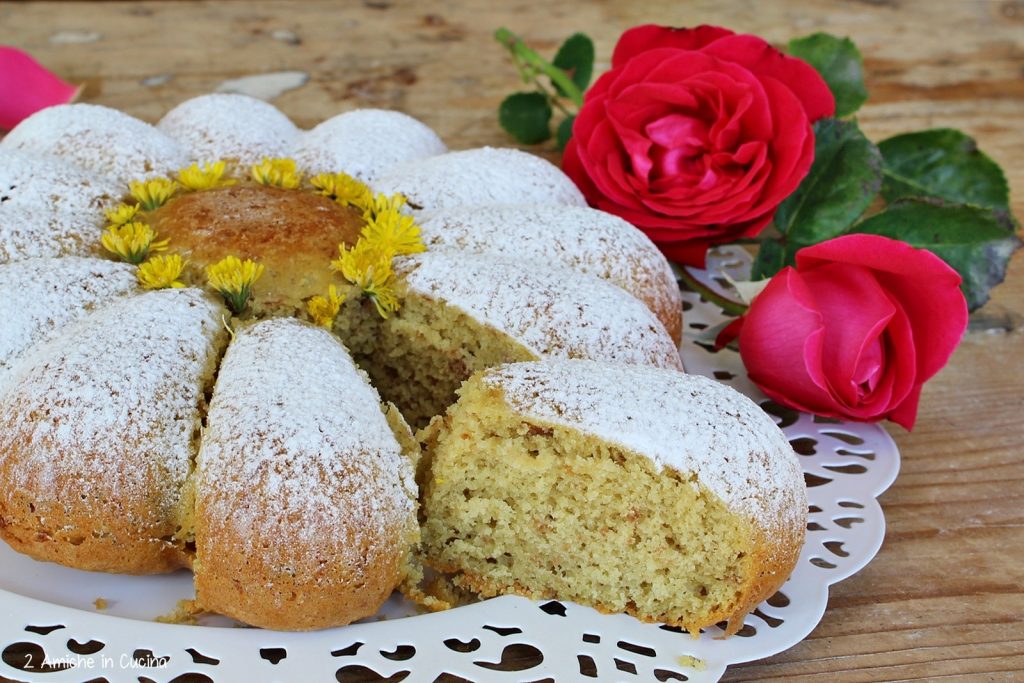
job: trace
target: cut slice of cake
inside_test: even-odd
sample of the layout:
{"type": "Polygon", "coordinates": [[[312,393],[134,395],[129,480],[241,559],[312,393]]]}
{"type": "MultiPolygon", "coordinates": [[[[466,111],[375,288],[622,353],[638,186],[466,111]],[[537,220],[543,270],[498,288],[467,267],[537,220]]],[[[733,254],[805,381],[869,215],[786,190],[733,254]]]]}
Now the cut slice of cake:
{"type": "Polygon", "coordinates": [[[742,626],[743,616],[780,587],[795,566],[804,539],[807,503],[802,471],[785,436],[757,405],[731,388],[702,377],[653,368],[574,360],[506,364],[476,375],[462,386],[458,402],[420,434],[426,446],[421,471],[423,551],[428,566],[452,575],[453,583],[486,597],[507,593],[575,601],[608,612],[627,612],[643,620],[668,623],[694,631],[726,619],[731,633],[742,626]]]}
{"type": "Polygon", "coordinates": [[[273,319],[239,330],[226,354],[215,386],[194,479],[196,559],[194,565],[197,605],[260,627],[285,630],[306,630],[341,625],[375,613],[397,585],[418,531],[415,514],[417,493],[413,473],[415,453],[404,453],[398,439],[409,442],[408,430],[395,412],[384,413],[378,396],[339,341],[327,331],[292,319],[273,319]]]}

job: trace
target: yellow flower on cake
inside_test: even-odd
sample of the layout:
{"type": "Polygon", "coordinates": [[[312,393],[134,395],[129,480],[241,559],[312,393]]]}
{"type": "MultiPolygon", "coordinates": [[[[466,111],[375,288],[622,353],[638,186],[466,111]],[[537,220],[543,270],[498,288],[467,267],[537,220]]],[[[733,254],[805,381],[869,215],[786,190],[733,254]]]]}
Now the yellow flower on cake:
{"type": "Polygon", "coordinates": [[[213,164],[205,163],[201,169],[198,163],[194,163],[190,166],[178,171],[178,182],[188,190],[197,191],[232,185],[237,181],[223,178],[226,171],[226,162],[219,161],[213,164]]]}
{"type": "Polygon", "coordinates": [[[399,193],[391,195],[386,195],[381,192],[371,196],[363,208],[363,213],[364,217],[367,221],[371,220],[376,216],[390,211],[401,212],[402,208],[407,204],[407,198],[403,195],[399,193]]]}
{"type": "Polygon", "coordinates": [[[398,301],[392,287],[394,274],[391,265],[391,255],[366,239],[360,238],[354,247],[339,244],[339,257],[331,262],[332,267],[348,281],[357,287],[372,300],[382,318],[386,318],[398,308],[398,301]]]}
{"type": "Polygon", "coordinates": [[[405,255],[425,252],[426,248],[421,238],[420,229],[412,216],[403,214],[394,208],[389,208],[367,221],[361,232],[363,238],[384,252],[393,255],[405,255]]]}
{"type": "Polygon", "coordinates": [[[108,221],[111,226],[119,226],[133,221],[140,208],[140,204],[134,204],[120,203],[115,207],[105,210],[105,215],[108,221]]]}
{"type": "Polygon", "coordinates": [[[138,181],[131,181],[129,186],[131,196],[136,199],[144,210],[149,211],[155,210],[167,202],[178,189],[178,184],[173,180],[166,178],[155,178],[150,180],[138,181]]]}
{"type": "Polygon", "coordinates": [[[156,241],[156,235],[151,226],[142,222],[134,221],[125,224],[109,226],[103,234],[101,240],[102,246],[128,263],[139,264],[146,260],[153,251],[166,251],[168,240],[156,241]]]}
{"type": "Polygon", "coordinates": [[[226,303],[233,313],[238,314],[245,309],[251,296],[253,284],[263,275],[264,266],[249,259],[243,261],[235,256],[228,256],[207,268],[208,281],[211,287],[220,293],[224,298],[226,303]]]}
{"type": "Polygon", "coordinates": [[[179,279],[183,271],[186,262],[177,253],[165,256],[155,256],[139,266],[137,276],[141,286],[146,289],[181,288],[185,286],[179,279]]]}
{"type": "Polygon", "coordinates": [[[310,183],[321,195],[326,196],[344,206],[354,206],[361,209],[371,201],[373,196],[372,192],[366,184],[355,178],[345,173],[321,173],[311,178],[310,183]]]}
{"type": "Polygon", "coordinates": [[[251,167],[251,176],[254,181],[262,185],[278,187],[285,189],[297,189],[301,183],[302,176],[297,170],[295,160],[283,158],[264,158],[261,163],[251,167]]]}
{"type": "Polygon", "coordinates": [[[327,297],[319,295],[312,297],[307,304],[307,310],[311,318],[316,325],[329,329],[331,328],[340,308],[346,297],[344,293],[339,293],[337,287],[332,284],[329,288],[327,297]]]}

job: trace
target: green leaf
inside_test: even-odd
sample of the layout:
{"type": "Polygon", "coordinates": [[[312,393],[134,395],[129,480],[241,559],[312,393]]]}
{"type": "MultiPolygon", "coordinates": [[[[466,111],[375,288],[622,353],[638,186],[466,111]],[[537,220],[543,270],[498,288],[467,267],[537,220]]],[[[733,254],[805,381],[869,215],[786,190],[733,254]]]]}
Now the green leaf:
{"type": "Polygon", "coordinates": [[[989,299],[989,290],[1004,280],[1009,258],[1022,245],[1015,233],[1016,227],[1008,212],[974,206],[952,205],[927,200],[909,199],[894,203],[883,212],[875,215],[856,226],[853,232],[876,234],[898,239],[917,247],[930,250],[959,272],[963,279],[962,288],[971,311],[982,306],[989,299]]]}
{"type": "Polygon", "coordinates": [[[552,110],[549,102],[543,94],[535,92],[524,92],[511,95],[502,102],[499,109],[499,120],[502,127],[520,142],[526,144],[536,144],[551,138],[550,123],[552,115],[552,110]]]}
{"type": "Polygon", "coordinates": [[[790,41],[788,45],[788,53],[811,64],[821,75],[833,94],[836,104],[835,117],[844,117],[856,112],[866,100],[868,95],[865,87],[861,54],[855,44],[848,38],[841,38],[825,33],[816,33],[811,35],[790,41]]]}
{"type": "Polygon", "coordinates": [[[563,120],[559,125],[556,132],[556,136],[557,146],[559,150],[563,150],[572,136],[572,127],[576,117],[576,115],[571,115],[563,120]]]}
{"type": "MultiPolygon", "coordinates": [[[[560,47],[553,61],[553,65],[568,73],[570,77],[582,93],[589,86],[592,75],[595,56],[595,50],[593,42],[587,35],[580,33],[574,33],[560,47]]],[[[555,83],[556,90],[563,96],[567,94],[555,83]]]]}
{"type": "Polygon", "coordinates": [[[888,202],[907,197],[934,197],[958,203],[974,204],[997,209],[1007,209],[1009,201],[1008,183],[1000,167],[990,158],[978,149],[974,140],[960,131],[949,129],[934,129],[890,137],[879,144],[884,160],[885,180],[881,191],[888,202]]]}
{"type": "Polygon", "coordinates": [[[882,182],[882,158],[877,148],[863,135],[854,121],[844,121],[828,118],[815,123],[815,158],[809,173],[794,193],[779,206],[774,219],[778,230],[785,236],[788,243],[798,243],[805,246],[829,239],[845,232],[861,215],[876,197],[882,182]]]}
{"type": "Polygon", "coordinates": [[[751,280],[758,280],[772,277],[786,265],[787,256],[785,247],[779,242],[775,240],[765,240],[761,243],[752,267],[751,280]]]}

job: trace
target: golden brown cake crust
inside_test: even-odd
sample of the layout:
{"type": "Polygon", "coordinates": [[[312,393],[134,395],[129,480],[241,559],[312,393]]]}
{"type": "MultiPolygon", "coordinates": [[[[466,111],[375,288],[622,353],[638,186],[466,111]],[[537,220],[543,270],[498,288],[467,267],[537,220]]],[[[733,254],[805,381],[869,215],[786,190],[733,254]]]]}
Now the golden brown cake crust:
{"type": "Polygon", "coordinates": [[[172,571],[190,564],[182,532],[181,488],[187,478],[201,421],[205,390],[228,336],[220,323],[224,309],[197,289],[163,290],[123,299],[69,328],[65,335],[42,347],[13,370],[17,377],[0,400],[0,525],[0,535],[18,550],[36,558],[88,570],[140,574],[172,571]]]}
{"type": "Polygon", "coordinates": [[[402,450],[372,388],[334,337],[324,330],[290,319],[273,319],[240,329],[226,354],[211,402],[208,425],[197,461],[195,532],[197,556],[194,569],[197,601],[203,607],[260,627],[287,630],[308,630],[341,625],[375,613],[400,581],[402,565],[416,535],[413,457],[402,450]]]}
{"type": "Polygon", "coordinates": [[[323,294],[338,278],[328,267],[330,260],[337,257],[339,244],[354,244],[364,224],[360,211],[311,192],[244,183],[237,185],[179,195],[147,217],[161,239],[169,239],[175,251],[188,259],[195,283],[205,282],[204,268],[231,254],[242,259],[252,259],[264,265],[266,270],[254,291],[253,311],[290,316],[303,308],[303,300],[316,294],[323,294]]]}

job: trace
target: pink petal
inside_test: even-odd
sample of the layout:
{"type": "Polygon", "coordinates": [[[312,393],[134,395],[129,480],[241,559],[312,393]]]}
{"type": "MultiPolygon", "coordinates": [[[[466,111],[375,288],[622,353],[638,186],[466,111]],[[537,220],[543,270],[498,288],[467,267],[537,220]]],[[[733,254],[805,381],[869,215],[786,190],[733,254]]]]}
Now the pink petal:
{"type": "Polygon", "coordinates": [[[25,118],[44,108],[73,101],[80,89],[64,81],[42,66],[28,54],[12,47],[0,46],[0,129],[10,130],[25,118]]]}

